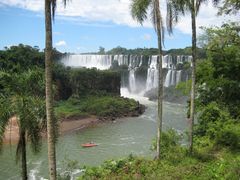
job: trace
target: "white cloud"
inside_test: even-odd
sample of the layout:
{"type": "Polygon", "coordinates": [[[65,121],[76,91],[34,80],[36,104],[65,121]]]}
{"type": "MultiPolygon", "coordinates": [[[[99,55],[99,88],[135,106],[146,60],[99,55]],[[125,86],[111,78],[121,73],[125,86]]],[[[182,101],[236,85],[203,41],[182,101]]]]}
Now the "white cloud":
{"type": "MultiPolygon", "coordinates": [[[[204,26],[204,27],[219,26],[223,23],[228,21],[232,21],[237,20],[237,16],[217,16],[218,9],[217,11],[217,9],[213,7],[211,3],[210,3],[202,6],[196,20],[197,30],[198,34],[200,31],[199,27],[204,26]]],[[[190,14],[186,15],[188,16],[182,17],[181,17],[179,22],[176,27],[176,28],[182,32],[187,34],[191,34],[191,21],[190,14]]]]}
{"type": "Polygon", "coordinates": [[[142,39],[147,41],[151,40],[152,36],[149,34],[144,34],[142,37],[142,39]]]}
{"type": "MultiPolygon", "coordinates": [[[[91,26],[109,26],[108,23],[109,22],[119,25],[126,25],[132,27],[139,27],[140,25],[131,18],[130,11],[130,0],[86,0],[70,0],[65,9],[63,5],[60,0],[57,7],[57,17],[62,19],[72,21],[78,23],[82,25],[91,26]]],[[[216,17],[217,10],[210,4],[202,6],[199,14],[197,20],[197,27],[203,26],[216,25],[220,25],[223,20],[233,20],[238,18],[236,16],[228,17],[216,17]]],[[[8,6],[13,6],[22,8],[37,12],[43,12],[44,8],[44,0],[1,0],[1,4],[8,6]]],[[[191,26],[190,15],[186,15],[188,16],[182,17],[176,28],[177,29],[184,33],[191,34],[191,26]]],[[[144,27],[152,27],[150,19],[144,23],[144,27]]],[[[163,7],[162,11],[163,17],[165,16],[166,8],[164,0],[163,3],[163,7]]]]}
{"type": "Polygon", "coordinates": [[[66,46],[66,42],[64,40],[60,40],[62,41],[58,41],[57,43],[54,44],[57,46],[66,46]]]}

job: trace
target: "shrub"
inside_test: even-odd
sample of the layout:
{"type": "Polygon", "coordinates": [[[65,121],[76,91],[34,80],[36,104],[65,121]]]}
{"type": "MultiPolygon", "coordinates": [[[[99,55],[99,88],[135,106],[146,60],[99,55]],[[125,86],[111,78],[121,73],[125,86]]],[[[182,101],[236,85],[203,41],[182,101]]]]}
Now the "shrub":
{"type": "Polygon", "coordinates": [[[215,133],[223,124],[225,122],[231,119],[229,114],[226,110],[221,107],[215,102],[211,102],[211,103],[207,105],[208,106],[202,108],[202,112],[200,114],[198,119],[198,123],[196,127],[196,132],[195,130],[196,135],[201,136],[207,135],[207,133],[213,138],[215,137],[215,133]]]}
{"type": "MultiPolygon", "coordinates": [[[[182,139],[181,135],[178,134],[175,130],[171,129],[167,130],[169,131],[163,132],[162,131],[161,149],[161,157],[169,160],[175,163],[181,160],[181,156],[184,155],[183,150],[184,152],[184,148],[180,146],[180,140],[182,139]]],[[[157,140],[156,137],[153,141],[152,145],[151,150],[156,150],[157,146],[157,140]]]]}
{"type": "Polygon", "coordinates": [[[240,125],[233,122],[234,123],[229,123],[224,125],[222,129],[219,129],[219,130],[216,137],[216,144],[218,145],[222,145],[228,147],[233,150],[235,150],[240,149],[240,125]]]}

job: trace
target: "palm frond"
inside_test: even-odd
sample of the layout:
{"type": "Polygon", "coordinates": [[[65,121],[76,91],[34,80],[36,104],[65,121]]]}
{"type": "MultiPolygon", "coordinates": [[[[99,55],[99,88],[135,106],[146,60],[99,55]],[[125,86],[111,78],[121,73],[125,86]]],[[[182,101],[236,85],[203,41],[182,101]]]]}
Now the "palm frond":
{"type": "Polygon", "coordinates": [[[28,116],[28,121],[32,123],[28,125],[27,130],[27,134],[29,139],[31,143],[32,151],[35,153],[39,152],[41,145],[41,133],[43,129],[43,127],[46,128],[46,121],[45,104],[44,100],[40,98],[36,97],[28,97],[28,107],[30,116],[28,116]]]}
{"type": "Polygon", "coordinates": [[[2,95],[0,95],[0,153],[2,149],[3,140],[6,127],[8,124],[9,120],[13,114],[11,109],[11,105],[7,98],[2,95]]]}
{"type": "Polygon", "coordinates": [[[190,5],[195,1],[189,0],[167,0],[167,12],[166,21],[167,29],[169,34],[172,34],[173,28],[173,26],[177,24],[181,15],[183,15],[183,17],[188,10],[189,12],[192,6],[190,5]]]}
{"type": "Polygon", "coordinates": [[[63,0],[64,7],[66,7],[67,3],[69,0],[63,0]]]}
{"type": "Polygon", "coordinates": [[[53,22],[55,18],[55,14],[57,5],[57,0],[50,0],[51,2],[52,14],[53,22]]]}
{"type": "Polygon", "coordinates": [[[221,1],[222,0],[212,0],[213,5],[216,7],[221,1]]]}
{"type": "Polygon", "coordinates": [[[180,7],[178,9],[178,6],[171,1],[167,1],[167,14],[166,18],[167,30],[169,34],[172,34],[173,32],[173,27],[178,21],[179,17],[180,7]]]}
{"type": "Polygon", "coordinates": [[[195,4],[196,2],[195,6],[195,10],[196,16],[199,12],[200,8],[203,3],[208,3],[208,0],[196,0],[195,4]]]}
{"type": "MultiPolygon", "coordinates": [[[[55,14],[57,6],[57,0],[49,0],[51,1],[52,15],[54,21],[55,15],[55,14]]],[[[65,8],[67,4],[67,3],[69,0],[62,0],[62,1],[64,5],[65,8]]]]}
{"type": "Polygon", "coordinates": [[[131,10],[131,14],[133,18],[134,19],[136,20],[142,25],[145,19],[146,21],[147,17],[147,11],[149,7],[151,1],[149,0],[132,0],[131,7],[130,5],[131,10]]]}

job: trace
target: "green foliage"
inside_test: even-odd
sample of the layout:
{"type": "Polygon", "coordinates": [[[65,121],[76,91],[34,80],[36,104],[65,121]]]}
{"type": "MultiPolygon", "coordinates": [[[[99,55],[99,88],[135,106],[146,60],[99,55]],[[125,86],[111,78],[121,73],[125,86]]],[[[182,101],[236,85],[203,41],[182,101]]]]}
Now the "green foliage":
{"type": "Polygon", "coordinates": [[[148,0],[132,0],[131,9],[131,13],[132,17],[136,20],[142,25],[142,24],[147,18],[147,11],[149,7],[152,2],[148,0]]]}
{"type": "Polygon", "coordinates": [[[237,0],[224,0],[223,3],[223,5],[219,8],[219,12],[220,16],[222,14],[238,14],[240,9],[240,2],[237,0]]]}
{"type": "Polygon", "coordinates": [[[4,94],[12,94],[10,95],[19,94],[23,94],[31,96],[33,95],[35,96],[39,96],[44,97],[45,93],[44,71],[45,70],[38,68],[34,68],[36,69],[30,69],[20,73],[9,73],[5,71],[0,71],[0,91],[4,94]]]}
{"type": "Polygon", "coordinates": [[[44,53],[39,51],[38,47],[33,47],[21,44],[17,45],[19,46],[11,46],[10,48],[6,48],[5,51],[0,51],[0,67],[4,69],[6,71],[15,72],[21,72],[33,67],[44,67],[44,53]]]}
{"type": "MultiPolygon", "coordinates": [[[[183,149],[180,145],[180,141],[182,138],[182,136],[178,134],[177,133],[175,130],[171,129],[167,130],[169,131],[163,132],[162,133],[162,137],[161,144],[160,149],[161,147],[161,158],[167,159],[173,162],[174,161],[180,161],[181,159],[181,157],[180,157],[183,153],[184,150],[183,149]]],[[[153,141],[151,148],[151,150],[156,150],[157,146],[157,140],[156,137],[153,141]]]]}
{"type": "Polygon", "coordinates": [[[57,116],[63,118],[67,118],[73,116],[78,116],[95,115],[99,117],[110,117],[114,118],[118,117],[122,117],[129,114],[134,113],[139,107],[139,103],[132,99],[123,98],[118,96],[107,96],[103,95],[105,96],[89,96],[82,98],[78,99],[74,98],[71,98],[66,101],[58,102],[56,108],[55,108],[57,116]]]}
{"type": "Polygon", "coordinates": [[[208,60],[202,61],[199,65],[197,71],[197,80],[199,96],[198,97],[198,101],[200,106],[206,106],[209,102],[215,101],[219,104],[224,105],[228,110],[233,118],[236,118],[240,116],[240,109],[238,105],[240,102],[240,76],[239,72],[240,66],[240,55],[239,51],[240,41],[239,30],[237,24],[225,24],[222,28],[206,29],[206,35],[208,39],[208,43],[207,47],[208,51],[208,60]]]}
{"type": "Polygon", "coordinates": [[[191,82],[193,81],[189,80],[185,82],[179,82],[176,87],[177,90],[181,91],[182,94],[186,96],[190,94],[191,88],[191,82]]]}
{"type": "Polygon", "coordinates": [[[105,54],[105,48],[101,46],[99,48],[98,54],[105,54]]]}
{"type": "Polygon", "coordinates": [[[89,94],[95,94],[102,93],[119,94],[120,92],[120,74],[117,73],[109,70],[102,71],[92,68],[94,69],[79,68],[81,69],[71,69],[70,74],[69,80],[72,91],[74,95],[75,96],[80,97],[85,96],[89,94]]]}
{"type": "MultiPolygon", "coordinates": [[[[204,136],[209,130],[209,128],[211,125],[213,129],[215,125],[217,127],[215,128],[219,128],[217,126],[222,124],[230,119],[230,116],[228,112],[224,111],[222,107],[218,107],[220,106],[215,102],[212,102],[209,104],[201,110],[201,112],[198,118],[198,122],[196,132],[199,135],[204,136]],[[217,123],[221,120],[220,124],[217,123]]],[[[208,134],[208,135],[213,136],[215,135],[210,133],[214,130],[211,130],[210,131],[208,134]]],[[[215,129],[217,132],[218,130],[219,129],[215,129]]]]}
{"type": "MultiPolygon", "coordinates": [[[[45,113],[45,104],[44,100],[38,97],[34,96],[15,95],[13,96],[5,97],[1,97],[0,102],[5,107],[1,107],[0,116],[1,123],[0,124],[0,144],[1,142],[0,146],[1,148],[3,138],[3,134],[6,126],[9,121],[10,117],[14,116],[16,117],[19,128],[19,133],[24,132],[26,133],[26,137],[22,137],[28,139],[31,145],[33,152],[39,152],[41,144],[41,132],[46,128],[45,113]]],[[[22,149],[23,148],[21,143],[21,138],[18,143],[18,145],[16,155],[17,159],[22,158],[20,157],[22,149]]]]}
{"type": "Polygon", "coordinates": [[[56,88],[55,95],[55,99],[58,100],[65,100],[69,98],[72,94],[72,88],[70,82],[70,73],[71,69],[70,67],[66,67],[62,64],[58,63],[55,63],[53,69],[53,79],[55,82],[56,88]]]}
{"type": "Polygon", "coordinates": [[[196,129],[195,134],[199,137],[207,137],[215,143],[215,145],[219,146],[224,146],[229,148],[233,150],[236,150],[240,148],[240,123],[232,119],[228,111],[223,107],[219,106],[216,102],[212,102],[202,109],[198,119],[198,124],[196,125],[196,129]]]}
{"type": "Polygon", "coordinates": [[[240,148],[240,127],[239,123],[225,123],[223,127],[220,129],[218,129],[216,137],[216,144],[219,145],[223,146],[228,147],[233,150],[239,150],[240,148]]]}
{"type": "MultiPolygon", "coordinates": [[[[187,47],[182,49],[181,48],[177,49],[171,49],[165,52],[165,54],[176,55],[192,55],[192,49],[191,47],[187,47]]],[[[206,52],[207,51],[203,48],[198,48],[197,46],[197,54],[199,59],[203,59],[207,57],[206,52]]]]}
{"type": "Polygon", "coordinates": [[[114,48],[107,52],[107,54],[115,54],[113,55],[117,54],[115,55],[120,54],[128,54],[126,53],[127,49],[119,46],[115,48],[114,48]]]}

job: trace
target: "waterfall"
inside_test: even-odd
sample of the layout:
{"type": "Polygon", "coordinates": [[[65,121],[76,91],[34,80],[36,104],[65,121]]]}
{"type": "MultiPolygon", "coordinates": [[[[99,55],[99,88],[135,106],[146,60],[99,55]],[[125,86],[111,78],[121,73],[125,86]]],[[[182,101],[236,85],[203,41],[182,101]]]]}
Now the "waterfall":
{"type": "Polygon", "coordinates": [[[169,87],[171,84],[172,74],[172,70],[168,70],[165,80],[164,86],[167,87],[169,87]]]}
{"type": "Polygon", "coordinates": [[[172,86],[176,85],[176,70],[172,70],[171,83],[172,86]]]}
{"type": "Polygon", "coordinates": [[[129,69],[129,86],[130,92],[135,92],[136,90],[136,86],[135,73],[135,69],[131,69],[130,71],[129,69]]]}
{"type": "Polygon", "coordinates": [[[147,75],[146,88],[147,91],[153,88],[156,88],[158,85],[158,77],[157,62],[158,56],[151,56],[153,57],[149,57],[149,62],[150,62],[147,75]]]}
{"type": "Polygon", "coordinates": [[[180,71],[177,71],[176,80],[176,86],[180,81],[181,83],[181,78],[182,70],[178,70],[180,71]]]}
{"type": "MultiPolygon", "coordinates": [[[[121,75],[122,79],[122,86],[127,86],[130,92],[135,92],[148,91],[154,88],[158,88],[158,62],[159,56],[157,55],[149,56],[147,60],[143,55],[95,55],[97,54],[92,55],[88,54],[88,55],[71,54],[63,57],[61,61],[64,65],[73,67],[77,67],[96,68],[101,70],[105,70],[110,68],[113,62],[118,64],[120,66],[124,65],[128,67],[127,72],[126,71],[121,75]],[[139,67],[148,65],[146,74],[145,78],[139,78],[139,73],[135,74],[139,67]]],[[[163,77],[164,81],[164,87],[174,86],[181,82],[183,77],[185,81],[185,76],[183,70],[179,69],[178,64],[182,64],[185,62],[191,63],[192,57],[183,55],[174,56],[170,55],[163,55],[162,58],[162,67],[164,71],[165,76],[163,77]]],[[[145,69],[143,68],[141,71],[145,69]]]]}
{"type": "Polygon", "coordinates": [[[109,55],[77,55],[73,54],[75,55],[69,55],[63,59],[62,60],[63,64],[67,66],[76,67],[81,67],[92,68],[94,67],[101,70],[108,69],[109,69],[112,63],[111,56],[109,55]]]}

